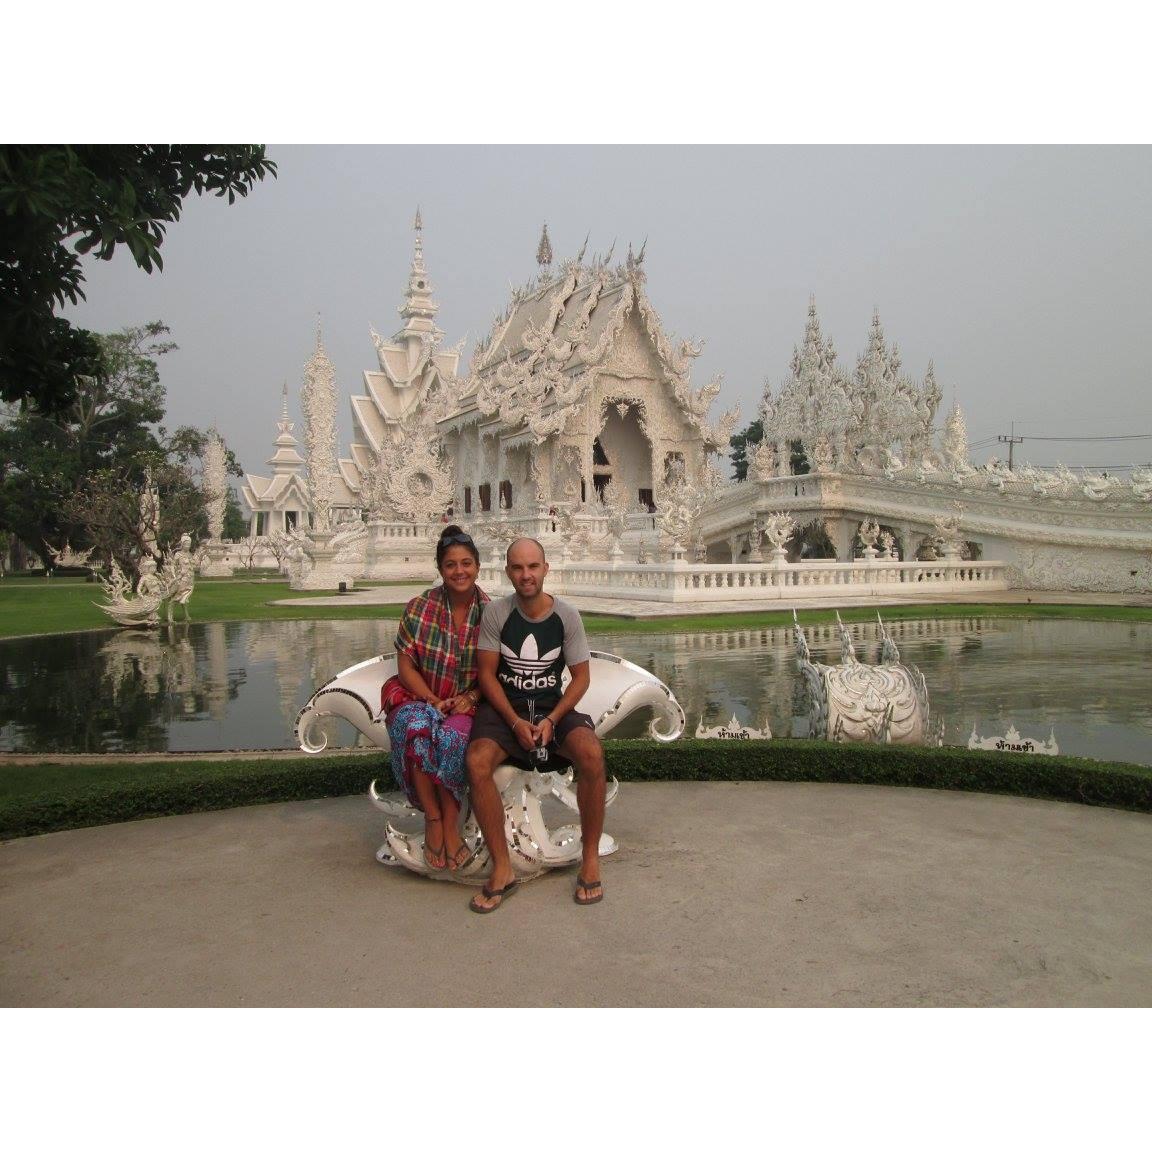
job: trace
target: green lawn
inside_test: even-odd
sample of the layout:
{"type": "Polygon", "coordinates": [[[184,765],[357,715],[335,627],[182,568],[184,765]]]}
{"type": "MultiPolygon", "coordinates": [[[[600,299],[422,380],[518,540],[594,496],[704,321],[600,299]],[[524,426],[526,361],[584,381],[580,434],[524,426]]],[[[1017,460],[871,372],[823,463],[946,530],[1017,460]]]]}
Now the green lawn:
{"type": "MultiPolygon", "coordinates": [[[[1152,622],[1152,606],[1041,604],[936,604],[921,604],[799,610],[796,615],[803,625],[834,623],[838,610],[841,620],[875,622],[878,611],[885,621],[909,619],[941,619],[987,617],[1012,617],[1042,619],[1069,619],[1152,622]]],[[[793,620],[791,608],[778,610],[640,619],[625,619],[582,613],[588,633],[710,631],[791,626],[793,620]]]]}
{"type": "MultiPolygon", "coordinates": [[[[95,604],[103,599],[100,587],[75,578],[5,579],[0,582],[0,638],[116,627],[95,604]]],[[[285,607],[272,604],[274,599],[326,597],[332,593],[305,593],[292,591],[285,580],[256,579],[198,580],[190,605],[193,622],[245,620],[399,618],[400,606],[375,606],[356,603],[352,593],[346,606],[285,607]]],[[[177,607],[175,620],[182,620],[182,611],[177,607]]]]}
{"type": "MultiPolygon", "coordinates": [[[[402,608],[398,605],[369,605],[350,594],[347,604],[288,607],[271,604],[276,599],[330,597],[331,593],[293,593],[285,580],[255,579],[199,580],[189,608],[194,622],[291,619],[397,619],[402,608]]],[[[99,586],[74,578],[8,578],[0,580],[0,638],[108,628],[114,626],[94,603],[102,598],[99,586]]],[[[1012,604],[997,605],[977,604],[937,604],[886,606],[880,609],[885,620],[970,617],[1006,617],[1138,621],[1152,622],[1152,607],[1097,605],[1012,604]]],[[[792,622],[791,609],[633,619],[584,614],[588,632],[592,634],[727,630],[786,626],[792,622]]],[[[798,616],[803,624],[824,624],[835,620],[835,608],[801,611],[798,616]]],[[[875,620],[877,608],[844,608],[839,611],[844,621],[875,620]]]]}

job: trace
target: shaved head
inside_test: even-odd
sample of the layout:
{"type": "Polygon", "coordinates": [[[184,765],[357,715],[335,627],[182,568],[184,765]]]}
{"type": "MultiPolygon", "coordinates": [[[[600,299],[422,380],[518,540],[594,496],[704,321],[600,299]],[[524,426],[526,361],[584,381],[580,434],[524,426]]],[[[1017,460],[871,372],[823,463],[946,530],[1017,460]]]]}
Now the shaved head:
{"type": "Polygon", "coordinates": [[[514,551],[521,551],[525,548],[529,547],[538,551],[540,560],[546,560],[544,549],[538,540],[524,537],[514,540],[509,546],[506,553],[506,563],[511,563],[514,551]]]}

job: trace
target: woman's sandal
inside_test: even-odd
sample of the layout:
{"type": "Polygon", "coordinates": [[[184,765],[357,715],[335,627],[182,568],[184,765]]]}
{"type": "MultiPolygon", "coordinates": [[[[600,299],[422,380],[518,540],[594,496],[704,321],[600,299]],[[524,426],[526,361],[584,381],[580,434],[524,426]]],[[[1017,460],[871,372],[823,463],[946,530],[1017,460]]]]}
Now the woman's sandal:
{"type": "Polygon", "coordinates": [[[430,871],[442,871],[448,868],[444,844],[442,842],[438,849],[434,849],[429,846],[427,841],[428,825],[441,823],[440,819],[431,819],[425,818],[425,838],[423,846],[423,852],[424,862],[430,871]]]}
{"type": "Polygon", "coordinates": [[[465,867],[474,857],[474,850],[470,849],[466,843],[462,842],[459,848],[453,853],[447,856],[446,865],[449,871],[458,871],[465,867]]]}

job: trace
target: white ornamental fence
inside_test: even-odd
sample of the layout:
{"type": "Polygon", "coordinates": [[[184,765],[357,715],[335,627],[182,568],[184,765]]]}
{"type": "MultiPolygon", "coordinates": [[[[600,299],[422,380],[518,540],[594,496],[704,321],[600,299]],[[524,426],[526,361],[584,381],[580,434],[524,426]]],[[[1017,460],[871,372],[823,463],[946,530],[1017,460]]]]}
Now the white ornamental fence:
{"type": "MultiPolygon", "coordinates": [[[[549,588],[559,594],[678,603],[787,600],[827,597],[831,600],[847,596],[906,596],[1005,591],[1008,587],[1006,564],[1000,561],[970,561],[949,559],[933,561],[858,561],[849,563],[805,560],[799,563],[729,564],[662,563],[640,564],[550,561],[549,588]]],[[[510,590],[502,567],[484,563],[479,580],[485,589],[510,590]]]]}

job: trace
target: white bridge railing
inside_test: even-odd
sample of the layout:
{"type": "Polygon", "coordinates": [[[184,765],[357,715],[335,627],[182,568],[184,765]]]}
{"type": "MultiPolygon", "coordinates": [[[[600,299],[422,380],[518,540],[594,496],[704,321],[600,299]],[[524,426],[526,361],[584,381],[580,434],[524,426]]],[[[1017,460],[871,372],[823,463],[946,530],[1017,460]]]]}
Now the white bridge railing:
{"type": "MultiPolygon", "coordinates": [[[[665,602],[758,601],[877,595],[938,595],[943,592],[998,592],[1008,589],[1006,566],[1002,561],[970,561],[947,559],[934,561],[859,561],[850,563],[805,560],[799,563],[729,564],[664,563],[626,564],[550,561],[549,587],[560,594],[665,602]]],[[[479,582],[487,589],[509,589],[501,567],[483,564],[479,582]]]]}

